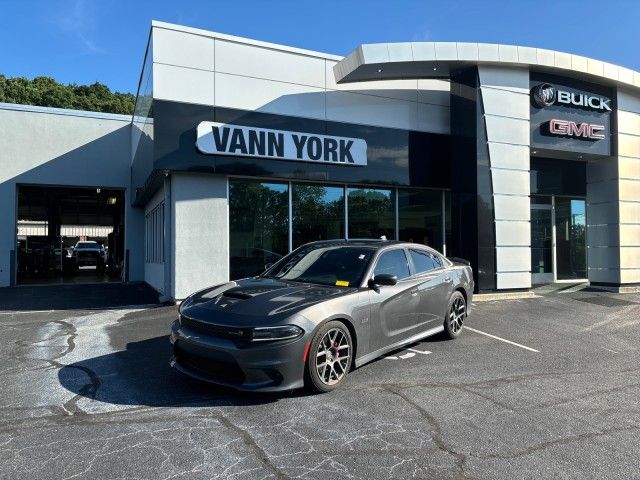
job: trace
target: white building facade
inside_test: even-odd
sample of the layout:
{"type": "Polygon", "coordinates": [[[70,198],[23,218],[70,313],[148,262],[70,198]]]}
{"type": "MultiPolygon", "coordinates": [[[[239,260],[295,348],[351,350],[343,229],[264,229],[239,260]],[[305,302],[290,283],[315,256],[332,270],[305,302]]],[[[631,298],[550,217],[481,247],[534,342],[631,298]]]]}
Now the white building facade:
{"type": "Polygon", "coordinates": [[[17,192],[21,185],[50,185],[121,189],[124,196],[124,280],[144,280],[169,298],[181,299],[199,288],[258,273],[267,265],[308,241],[330,238],[388,237],[428,244],[450,256],[469,258],[474,268],[478,291],[525,290],[538,283],[587,280],[610,290],[636,289],[640,284],[640,73],[592,59],[540,49],[490,44],[423,42],[363,45],[345,58],[154,21],[151,29],[133,118],[6,105],[0,106],[0,139],[10,147],[2,153],[0,195],[8,213],[0,238],[0,285],[16,284],[17,192]]]}

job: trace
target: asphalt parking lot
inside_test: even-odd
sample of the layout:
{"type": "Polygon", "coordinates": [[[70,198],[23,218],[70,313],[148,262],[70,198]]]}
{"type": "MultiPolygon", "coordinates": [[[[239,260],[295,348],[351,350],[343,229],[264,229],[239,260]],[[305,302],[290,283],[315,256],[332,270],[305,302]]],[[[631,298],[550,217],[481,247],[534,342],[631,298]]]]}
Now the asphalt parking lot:
{"type": "Polygon", "coordinates": [[[0,479],[104,478],[173,479],[237,478],[640,478],[640,295],[620,295],[584,291],[546,295],[543,298],[477,303],[458,341],[445,341],[440,336],[399,351],[350,373],[347,384],[341,390],[313,397],[296,391],[282,395],[243,395],[184,379],[168,367],[168,328],[176,313],[175,306],[113,306],[81,301],[78,308],[65,309],[53,286],[39,295],[39,302],[9,301],[0,295],[0,479]],[[57,310],[48,310],[43,294],[57,298],[57,310]]]}

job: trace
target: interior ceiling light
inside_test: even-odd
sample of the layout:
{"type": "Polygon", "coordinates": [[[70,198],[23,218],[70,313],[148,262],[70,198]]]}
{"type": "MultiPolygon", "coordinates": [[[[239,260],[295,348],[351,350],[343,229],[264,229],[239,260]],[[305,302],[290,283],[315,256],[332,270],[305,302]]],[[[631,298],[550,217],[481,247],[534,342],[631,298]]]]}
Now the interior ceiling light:
{"type": "Polygon", "coordinates": [[[115,205],[117,200],[116,197],[108,197],[107,202],[108,205],[115,205]]]}
{"type": "Polygon", "coordinates": [[[96,191],[97,194],[100,194],[101,193],[101,189],[99,188],[97,188],[96,191]]]}
{"type": "Polygon", "coordinates": [[[433,71],[437,71],[437,67],[434,66],[433,69],[433,71]]]}
{"type": "Polygon", "coordinates": [[[382,68],[378,68],[377,71],[377,73],[382,73],[383,71],[383,69],[382,68]]]}

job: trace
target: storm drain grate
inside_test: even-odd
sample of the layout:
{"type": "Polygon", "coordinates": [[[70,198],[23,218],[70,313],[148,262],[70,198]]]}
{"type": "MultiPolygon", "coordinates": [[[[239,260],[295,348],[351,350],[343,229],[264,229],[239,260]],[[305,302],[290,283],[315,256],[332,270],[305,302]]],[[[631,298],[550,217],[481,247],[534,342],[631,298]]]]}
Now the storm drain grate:
{"type": "Polygon", "coordinates": [[[576,300],[597,305],[607,307],[616,307],[623,306],[636,305],[639,303],[607,296],[596,296],[592,297],[574,298],[576,300]]]}

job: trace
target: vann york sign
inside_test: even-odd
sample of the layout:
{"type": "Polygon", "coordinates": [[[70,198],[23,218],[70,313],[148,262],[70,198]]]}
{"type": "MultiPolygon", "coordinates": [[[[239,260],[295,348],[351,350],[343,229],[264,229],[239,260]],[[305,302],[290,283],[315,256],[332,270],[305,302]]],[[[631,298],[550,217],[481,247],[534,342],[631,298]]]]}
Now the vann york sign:
{"type": "Polygon", "coordinates": [[[197,135],[196,146],[197,150],[204,154],[255,157],[268,159],[323,163],[356,166],[367,166],[367,145],[364,139],[319,135],[307,133],[266,129],[204,121],[197,126],[197,135]]]}

